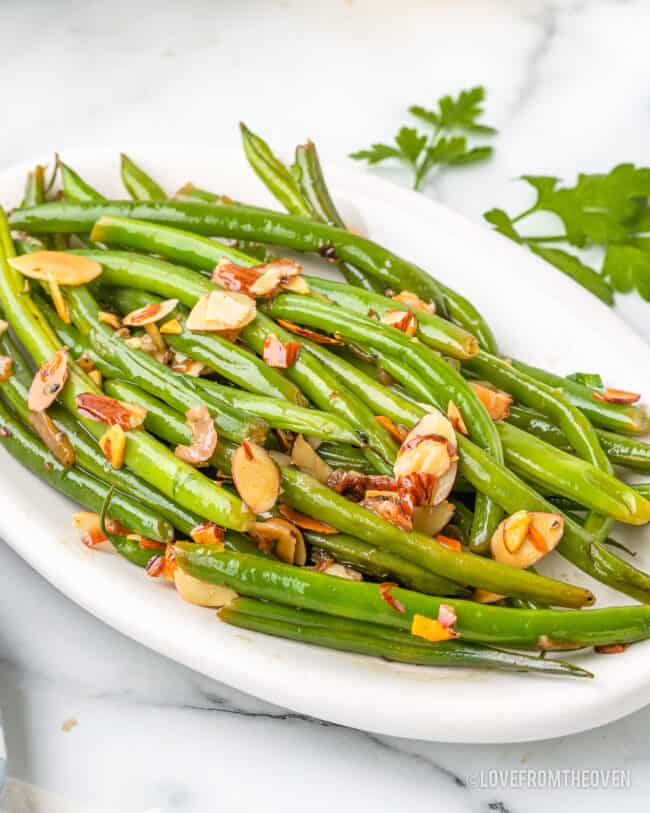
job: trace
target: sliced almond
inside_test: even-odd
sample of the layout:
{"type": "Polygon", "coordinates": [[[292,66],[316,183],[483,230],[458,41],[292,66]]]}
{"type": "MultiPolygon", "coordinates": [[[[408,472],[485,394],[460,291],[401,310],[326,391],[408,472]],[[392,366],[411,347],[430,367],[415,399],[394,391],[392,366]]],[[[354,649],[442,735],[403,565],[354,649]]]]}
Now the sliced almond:
{"type": "Polygon", "coordinates": [[[178,305],[178,299],[170,299],[159,302],[148,304],[131,312],[123,317],[122,321],[125,326],[142,326],[160,321],[168,316],[178,305]]]}
{"type": "Polygon", "coordinates": [[[442,500],[438,505],[417,506],[414,510],[412,519],[413,525],[413,529],[428,536],[435,537],[450,522],[454,514],[455,506],[446,500],[442,500]]]}
{"type": "Polygon", "coordinates": [[[435,539],[438,543],[451,550],[455,552],[459,552],[463,549],[461,543],[458,539],[440,534],[435,535],[435,539]]]}
{"type": "Polygon", "coordinates": [[[99,440],[99,444],[102,451],[111,464],[113,468],[120,469],[124,463],[124,459],[126,439],[125,433],[120,425],[111,425],[99,440]]]}
{"type": "Polygon", "coordinates": [[[244,294],[225,291],[216,290],[202,295],[191,311],[186,322],[186,327],[189,331],[204,332],[218,332],[240,330],[255,319],[256,313],[255,301],[244,294]]]}
{"type": "Polygon", "coordinates": [[[13,359],[8,356],[0,356],[0,381],[4,382],[8,381],[11,377],[13,373],[13,359]]]}
{"type": "Polygon", "coordinates": [[[363,575],[358,571],[348,566],[336,562],[332,562],[321,568],[318,571],[327,575],[354,581],[363,581],[363,575]]]}
{"type": "Polygon", "coordinates": [[[395,424],[388,416],[375,416],[375,420],[388,431],[392,438],[401,444],[406,438],[408,434],[408,430],[402,425],[395,424]]]}
{"type": "Polygon", "coordinates": [[[47,282],[49,274],[60,285],[78,286],[87,284],[100,275],[102,271],[101,264],[84,256],[55,251],[41,251],[7,259],[9,265],[27,277],[47,282]]]}
{"type": "Polygon", "coordinates": [[[454,484],[457,471],[457,461],[456,438],[452,424],[441,412],[434,410],[423,417],[409,433],[399,450],[394,467],[396,480],[414,473],[435,477],[435,485],[431,492],[430,504],[436,505],[446,499],[454,484]]]}
{"type": "Polygon", "coordinates": [[[186,356],[179,353],[175,353],[170,364],[171,369],[176,372],[195,377],[200,377],[206,369],[205,365],[186,356]]]}
{"type": "Polygon", "coordinates": [[[432,474],[425,472],[414,471],[409,474],[400,476],[396,478],[397,488],[397,494],[404,513],[412,519],[415,509],[420,506],[428,506],[432,505],[433,493],[437,486],[438,479],[432,474]]]}
{"type": "Polygon", "coordinates": [[[472,598],[475,602],[483,604],[491,604],[500,601],[505,598],[505,596],[486,590],[479,588],[477,588],[473,591],[472,598]]]}
{"type": "Polygon", "coordinates": [[[31,384],[28,397],[28,405],[30,410],[34,412],[41,412],[51,405],[63,388],[68,376],[68,355],[67,348],[62,348],[55,353],[53,357],[38,370],[31,384]]]}
{"type": "Polygon", "coordinates": [[[303,295],[307,295],[311,292],[308,284],[304,276],[300,275],[289,279],[287,282],[282,284],[281,289],[282,291],[286,291],[297,294],[303,295]]]}
{"type": "Polygon", "coordinates": [[[192,433],[192,441],[190,445],[177,445],[175,451],[175,455],[182,460],[196,466],[209,462],[217,447],[218,437],[214,422],[206,406],[201,405],[190,409],[186,413],[187,422],[192,433]]]}
{"type": "Polygon", "coordinates": [[[330,525],[305,514],[297,511],[287,504],[283,504],[279,506],[279,511],[282,516],[289,521],[300,528],[322,534],[328,535],[340,533],[337,529],[330,525]]]}
{"type": "Polygon", "coordinates": [[[295,362],[300,352],[301,346],[298,342],[283,342],[274,334],[268,334],[265,338],[263,346],[263,352],[262,356],[263,360],[268,366],[285,369],[291,367],[295,362]]]}
{"type": "Polygon", "coordinates": [[[409,336],[413,336],[417,333],[418,324],[415,315],[410,310],[387,310],[380,319],[381,322],[394,328],[404,333],[409,336]]]}
{"type": "Polygon", "coordinates": [[[451,399],[448,403],[447,415],[455,430],[464,436],[468,436],[468,430],[461,413],[459,409],[451,399]]]}
{"type": "Polygon", "coordinates": [[[439,642],[451,639],[457,637],[453,630],[436,619],[432,619],[416,613],[412,618],[411,633],[414,636],[419,637],[431,642],[439,642]]]}
{"type": "Polygon", "coordinates": [[[212,281],[229,291],[248,294],[252,285],[259,279],[260,273],[254,268],[241,266],[225,258],[221,258],[211,275],[212,281]]]}
{"type": "Polygon", "coordinates": [[[302,272],[302,266],[298,263],[289,259],[280,259],[264,265],[256,266],[255,269],[259,274],[258,279],[250,286],[249,291],[252,296],[266,298],[272,296],[276,293],[293,278],[297,277],[302,272]]]}
{"type": "Polygon", "coordinates": [[[392,524],[404,530],[408,531],[412,530],[412,523],[411,516],[404,509],[397,494],[389,492],[385,493],[376,493],[368,492],[361,502],[362,507],[366,508],[392,524]]]}
{"type": "Polygon", "coordinates": [[[233,481],[239,495],[253,513],[259,514],[269,510],[275,505],[280,492],[280,473],[278,467],[265,449],[252,441],[244,441],[233,454],[231,460],[233,481]]]}
{"type": "Polygon", "coordinates": [[[340,346],[344,344],[343,340],[338,338],[332,337],[313,331],[308,328],[298,325],[290,321],[283,319],[278,319],[277,324],[292,333],[309,339],[317,344],[330,345],[336,345],[340,346]]]}
{"type": "Polygon", "coordinates": [[[103,382],[103,377],[101,371],[95,368],[89,371],[88,374],[89,378],[99,387],[101,387],[103,382]]]}
{"type": "Polygon", "coordinates": [[[190,531],[190,536],[195,543],[205,545],[219,545],[223,547],[225,532],[223,528],[213,522],[206,520],[201,523],[190,531]]]}
{"type": "Polygon", "coordinates": [[[562,515],[554,513],[520,511],[500,523],[493,535],[490,543],[491,555],[497,561],[522,569],[529,567],[555,548],[561,540],[564,529],[564,521],[562,515]]]}
{"type": "Polygon", "coordinates": [[[46,412],[35,412],[30,415],[29,422],[58,462],[67,467],[74,465],[75,459],[74,449],[67,435],[63,432],[59,430],[46,412]]]}
{"type": "Polygon", "coordinates": [[[100,322],[109,326],[116,330],[120,330],[122,327],[122,323],[120,319],[116,314],[109,312],[103,311],[99,311],[98,315],[98,319],[100,322]]]}
{"type": "Polygon", "coordinates": [[[75,399],[79,413],[84,417],[104,423],[110,426],[118,425],[125,431],[133,430],[142,426],[147,413],[146,409],[139,404],[123,402],[99,393],[87,392],[78,394],[75,399]]]}
{"type": "Polygon", "coordinates": [[[326,484],[333,470],[317,453],[310,444],[306,441],[302,435],[298,435],[294,442],[291,453],[291,460],[300,470],[310,475],[320,482],[326,484]]]}
{"type": "Polygon", "coordinates": [[[237,593],[225,585],[217,585],[201,581],[177,567],[173,573],[174,584],[179,594],[186,602],[203,607],[218,608],[226,606],[237,597],[237,593]]]}
{"type": "Polygon", "coordinates": [[[71,323],[68,306],[57,281],[52,272],[48,271],[46,275],[48,285],[51,297],[57,314],[62,321],[67,324],[71,323]]]}
{"type": "Polygon", "coordinates": [[[402,614],[406,612],[406,608],[404,604],[391,593],[392,589],[399,586],[393,582],[382,582],[379,586],[379,592],[382,599],[394,610],[402,614]]]}
{"type": "Polygon", "coordinates": [[[306,561],[306,548],[302,534],[294,524],[285,519],[275,517],[262,522],[257,522],[250,533],[262,550],[274,552],[277,557],[288,564],[303,566],[306,561]]]}
{"type": "Polygon", "coordinates": [[[395,301],[403,304],[410,308],[431,314],[435,313],[435,306],[432,300],[426,303],[419,297],[415,294],[407,290],[403,290],[398,294],[390,297],[395,301]]]}
{"type": "Polygon", "coordinates": [[[181,323],[175,318],[173,318],[164,323],[160,327],[160,334],[178,335],[182,333],[183,329],[181,323]]]}
{"type": "Polygon", "coordinates": [[[468,381],[471,387],[477,395],[494,421],[498,421],[509,417],[509,408],[514,399],[507,393],[493,388],[484,382],[472,381],[468,381]]]}
{"type": "Polygon", "coordinates": [[[616,389],[608,388],[602,393],[595,391],[592,392],[592,396],[598,400],[610,403],[630,405],[635,403],[640,400],[640,394],[616,389]]]}

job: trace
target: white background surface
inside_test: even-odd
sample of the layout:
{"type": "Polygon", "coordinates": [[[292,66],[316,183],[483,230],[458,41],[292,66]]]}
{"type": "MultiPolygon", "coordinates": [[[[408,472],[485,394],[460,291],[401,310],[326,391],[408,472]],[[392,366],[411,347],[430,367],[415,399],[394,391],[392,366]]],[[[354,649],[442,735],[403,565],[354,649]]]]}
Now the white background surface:
{"type": "MultiPolygon", "coordinates": [[[[265,133],[275,146],[287,148],[310,134],[327,157],[341,162],[348,151],[389,136],[402,123],[404,107],[480,81],[489,86],[488,119],[503,131],[496,141],[497,155],[489,166],[449,174],[426,191],[475,219],[493,205],[524,209],[528,192],[510,179],[525,172],[570,175],[577,170],[600,170],[624,160],[647,162],[649,97],[646,37],[650,12],[647,2],[516,3],[512,2],[347,3],[330,0],[319,4],[263,3],[0,3],[2,120],[0,164],[4,167],[54,147],[144,141],[236,144],[239,118],[265,133]]],[[[578,810],[640,810],[648,799],[648,711],[592,733],[550,742],[513,746],[430,745],[377,737],[297,718],[237,694],[150,653],[101,625],[56,593],[4,547],[0,548],[0,689],[13,775],[92,805],[128,811],[151,807],[199,813],[217,808],[351,809],[368,804],[377,810],[414,809],[542,811],[559,802],[578,810]],[[481,769],[630,768],[630,791],[479,789],[481,769]],[[79,723],[66,734],[60,724],[71,717],[79,723]]],[[[647,308],[628,299],[625,314],[650,338],[647,308]]]]}

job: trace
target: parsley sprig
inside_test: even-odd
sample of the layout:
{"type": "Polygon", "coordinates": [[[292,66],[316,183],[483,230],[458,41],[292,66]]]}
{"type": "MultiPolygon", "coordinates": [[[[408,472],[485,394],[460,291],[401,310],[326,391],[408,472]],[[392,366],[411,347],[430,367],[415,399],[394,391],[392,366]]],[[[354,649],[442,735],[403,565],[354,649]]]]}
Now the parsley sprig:
{"type": "Polygon", "coordinates": [[[402,126],[391,144],[375,143],[368,148],[353,153],[349,156],[356,160],[365,160],[371,166],[387,160],[397,160],[407,165],[413,172],[413,189],[420,189],[425,180],[434,169],[440,170],[446,167],[473,163],[484,160],[491,156],[493,149],[488,145],[470,146],[467,136],[492,135],[496,130],[478,121],[484,113],[483,104],[486,90],[480,85],[467,90],[463,90],[455,97],[448,95],[439,98],[435,110],[416,105],[410,107],[408,112],[428,128],[428,132],[420,132],[414,127],[402,126]]]}
{"type": "Polygon", "coordinates": [[[615,292],[627,292],[636,289],[643,298],[650,302],[650,168],[640,168],[630,164],[621,164],[604,174],[580,174],[574,186],[563,186],[559,178],[548,176],[523,176],[523,180],[534,188],[537,198],[531,207],[513,217],[497,207],[485,213],[484,217],[502,234],[529,249],[577,281],[608,304],[613,304],[615,292]],[[544,235],[522,235],[519,229],[519,222],[538,212],[549,212],[557,218],[562,228],[556,233],[544,235]],[[559,243],[580,249],[599,247],[602,259],[599,269],[587,264],[575,254],[558,247],[559,243]]]}

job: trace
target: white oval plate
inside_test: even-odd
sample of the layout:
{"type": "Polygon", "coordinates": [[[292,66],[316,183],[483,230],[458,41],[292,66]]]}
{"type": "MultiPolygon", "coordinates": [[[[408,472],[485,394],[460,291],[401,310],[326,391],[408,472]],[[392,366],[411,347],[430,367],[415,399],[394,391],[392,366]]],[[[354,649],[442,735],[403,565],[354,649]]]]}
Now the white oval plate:
{"type": "MultiPolygon", "coordinates": [[[[0,491],[0,535],[27,561],[62,592],[103,621],[145,645],[211,677],[279,705],[340,724],[396,736],[454,742],[513,742],[560,736],[598,726],[636,710],[650,700],[650,642],[637,645],[617,657],[580,654],[575,660],[596,673],[595,681],[396,665],[370,658],[339,653],[235,629],[219,622],[213,612],[182,603],[169,586],[143,578],[143,573],[109,552],[89,550],[80,544],[70,525],[72,505],[1,451],[3,475],[0,491]]],[[[351,224],[422,266],[475,301],[494,328],[502,351],[557,371],[598,370],[616,386],[646,393],[650,391],[646,344],[601,303],[563,275],[506,240],[427,199],[366,174],[328,167],[332,190],[351,224]]],[[[240,154],[199,147],[132,146],[126,150],[171,192],[187,181],[261,205],[273,203],[240,154]]],[[[119,177],[119,148],[64,152],[63,158],[103,193],[123,198],[119,177]]],[[[621,596],[599,586],[556,556],[548,572],[594,588],[600,603],[623,603],[621,596]]],[[[35,161],[0,174],[0,199],[5,206],[18,204],[25,176],[35,161]]],[[[648,570],[650,558],[647,553],[637,555],[636,564],[648,570]]],[[[642,542],[643,531],[627,535],[633,544],[642,542]]]]}

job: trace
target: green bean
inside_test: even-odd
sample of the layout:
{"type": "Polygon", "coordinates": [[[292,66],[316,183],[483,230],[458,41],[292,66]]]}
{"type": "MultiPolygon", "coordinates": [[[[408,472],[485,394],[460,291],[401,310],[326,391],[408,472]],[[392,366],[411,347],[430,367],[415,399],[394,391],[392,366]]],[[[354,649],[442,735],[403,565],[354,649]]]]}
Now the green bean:
{"type": "MultiPolygon", "coordinates": [[[[74,448],[76,465],[100,480],[116,487],[160,515],[180,531],[188,533],[201,522],[199,517],[183,509],[126,469],[115,469],[105,457],[96,442],[78,423],[72,416],[54,404],[48,411],[57,428],[65,433],[74,448]]],[[[31,413],[27,405],[28,399],[28,389],[31,382],[27,377],[20,354],[8,336],[3,336],[0,342],[0,349],[14,361],[14,374],[5,382],[0,383],[0,389],[23,422],[29,426],[31,413]]]]}
{"type": "Polygon", "coordinates": [[[641,434],[650,431],[650,418],[643,407],[617,404],[599,400],[593,396],[593,389],[571,380],[513,359],[512,364],[514,368],[546,385],[563,391],[571,402],[584,413],[595,426],[615,432],[626,434],[641,434]]]}
{"type": "Polygon", "coordinates": [[[324,442],[319,446],[318,450],[319,456],[323,458],[332,468],[341,468],[349,470],[356,470],[366,473],[371,473],[375,470],[369,463],[363,452],[357,448],[343,444],[339,444],[324,442]]]}
{"type": "MultiPolygon", "coordinates": [[[[453,400],[463,415],[471,437],[482,446],[487,447],[498,462],[503,460],[501,445],[493,422],[477,395],[466,383],[460,374],[428,348],[414,342],[404,334],[395,329],[349,312],[341,313],[341,308],[307,297],[281,293],[269,306],[269,312],[276,318],[284,318],[341,335],[346,339],[366,345],[390,355],[402,358],[418,375],[425,383],[437,407],[446,413],[449,400],[453,400]]],[[[475,523],[473,535],[473,543],[477,550],[485,549],[502,516],[500,509],[490,500],[481,495],[475,513],[475,523]]]]}
{"type": "MultiPolygon", "coordinates": [[[[614,555],[575,522],[567,521],[564,536],[557,550],[563,556],[592,577],[641,601],[650,601],[650,577],[627,564],[614,555]]],[[[556,511],[555,507],[508,470],[494,461],[468,439],[458,436],[459,444],[460,472],[466,475],[472,486],[487,494],[509,514],[520,510],[537,511],[556,511]]],[[[421,407],[399,394],[381,387],[377,382],[367,380],[364,399],[372,406],[377,396],[386,416],[408,427],[415,420],[419,420],[421,407]]],[[[414,372],[401,360],[383,356],[380,360],[383,367],[419,401],[431,403],[431,395],[414,372]]]]}
{"type": "MultiPolygon", "coordinates": [[[[219,236],[284,245],[298,250],[329,253],[334,249],[338,258],[368,272],[388,287],[410,290],[425,299],[433,298],[441,312],[445,312],[436,281],[421,269],[368,239],[331,226],[293,215],[264,213],[252,208],[172,200],[162,202],[115,201],[108,203],[50,203],[14,211],[11,216],[11,227],[28,231],[45,232],[83,232],[91,229],[97,220],[102,219],[93,230],[92,240],[112,244],[116,235],[111,233],[112,220],[105,220],[104,215],[148,220],[208,236],[219,236]]],[[[120,223],[122,238],[116,241],[124,246],[125,223],[120,223]]]]}
{"type": "Polygon", "coordinates": [[[245,124],[240,123],[240,127],[244,151],[250,165],[258,176],[287,210],[293,214],[311,218],[313,210],[306,203],[301,193],[300,188],[295,178],[287,167],[280,161],[275,156],[264,141],[247,128],[245,124]]]}
{"type": "MultiPolygon", "coordinates": [[[[425,343],[441,353],[460,359],[469,359],[480,350],[476,338],[465,330],[435,315],[418,310],[414,312],[418,326],[417,336],[425,343]]],[[[374,312],[379,318],[389,310],[412,310],[405,305],[388,297],[356,288],[342,283],[310,276],[308,280],[311,291],[323,295],[344,308],[362,316],[371,316],[374,312]]]]}
{"type": "Polygon", "coordinates": [[[264,418],[272,428],[289,430],[299,434],[309,435],[331,441],[359,446],[363,444],[359,433],[355,431],[349,423],[338,416],[316,409],[301,407],[286,401],[247,393],[232,387],[227,387],[205,379],[199,379],[197,383],[199,387],[209,393],[214,393],[225,399],[233,408],[264,418]]]}
{"type": "Polygon", "coordinates": [[[102,202],[106,200],[102,195],[82,178],[71,168],[67,165],[59,160],[58,165],[61,175],[63,190],[66,199],[73,202],[102,202]]]}
{"type": "MultiPolygon", "coordinates": [[[[585,415],[558,392],[548,386],[503,360],[481,351],[478,355],[466,363],[467,369],[484,377],[512,395],[527,406],[538,409],[558,423],[576,452],[580,457],[608,474],[613,474],[612,466],[602,448],[591,424],[585,415]]],[[[599,542],[606,538],[611,527],[611,521],[595,513],[587,519],[587,528],[599,542]]]]}
{"type": "Polygon", "coordinates": [[[249,439],[263,443],[269,426],[259,418],[239,412],[213,392],[209,397],[198,385],[195,380],[174,374],[170,369],[144,352],[132,348],[114,336],[109,328],[97,320],[98,306],[90,293],[84,288],[73,288],[69,294],[73,319],[80,328],[87,331],[88,338],[97,353],[108,360],[112,365],[121,367],[122,373],[139,386],[184,413],[191,406],[207,406],[220,432],[227,438],[238,441],[249,439]]]}
{"type": "Polygon", "coordinates": [[[137,165],[125,154],[121,154],[121,164],[120,168],[122,181],[127,191],[132,198],[137,201],[152,201],[165,200],[167,196],[163,189],[142,168],[137,165]]]}
{"type": "Polygon", "coordinates": [[[463,585],[468,584],[503,594],[536,598],[547,603],[563,606],[580,606],[594,602],[589,591],[519,570],[469,553],[452,551],[430,537],[414,532],[406,532],[356,503],[352,502],[298,470],[282,467],[283,499],[298,511],[317,517],[343,532],[375,545],[428,569],[435,574],[463,585]]]}
{"type": "Polygon", "coordinates": [[[218,612],[222,621],[237,627],[339,650],[380,657],[390,661],[428,666],[467,667],[573,675],[579,677],[592,677],[591,673],[568,662],[507,651],[465,641],[448,641],[429,645],[404,632],[396,631],[373,624],[336,617],[307,610],[291,608],[271,602],[265,602],[239,597],[218,612]]]}
{"type": "Polygon", "coordinates": [[[526,479],[553,489],[557,493],[575,501],[584,506],[621,522],[639,525],[650,521],[650,504],[624,483],[589,463],[554,447],[514,426],[500,421],[497,425],[502,440],[506,464],[526,479]]]}
{"type": "Polygon", "coordinates": [[[347,534],[323,534],[305,531],[304,536],[310,544],[330,554],[341,564],[350,565],[362,572],[384,581],[389,579],[397,581],[411,589],[430,594],[437,594],[441,582],[427,570],[374,544],[370,544],[347,534]]]}
{"type": "MultiPolygon", "coordinates": [[[[307,144],[296,146],[295,160],[292,170],[296,175],[302,196],[305,201],[312,211],[312,217],[317,217],[330,225],[342,228],[346,227],[329,193],[315,145],[310,140],[307,144]]],[[[381,284],[364,272],[349,264],[339,262],[335,265],[348,283],[369,291],[384,293],[381,284]]]]}
{"type": "Polygon", "coordinates": [[[197,578],[211,583],[226,584],[242,595],[403,630],[409,631],[414,614],[436,619],[442,602],[454,608],[457,618],[455,628],[465,640],[491,644],[524,647],[538,647],[550,642],[588,646],[630,642],[646,638],[650,632],[650,607],[641,605],[578,611],[556,610],[520,610],[506,607],[490,606],[455,598],[439,598],[396,587],[390,593],[406,608],[404,613],[397,611],[383,599],[378,585],[366,582],[355,582],[276,562],[262,562],[258,559],[241,554],[219,552],[208,546],[177,543],[174,547],[177,561],[181,568],[197,578]]]}
{"type": "MultiPolygon", "coordinates": [[[[0,401],[0,442],[13,457],[56,490],[90,510],[99,511],[109,491],[109,486],[101,480],[75,467],[67,467],[58,462],[41,441],[10,414],[0,401]]],[[[128,495],[118,492],[113,501],[111,515],[131,531],[160,542],[170,542],[175,533],[170,523],[155,511],[132,500],[128,495]]]]}
{"type": "Polygon", "coordinates": [[[45,202],[45,182],[44,180],[45,166],[38,164],[33,171],[29,172],[27,177],[21,206],[27,207],[41,204],[45,202]]]}
{"type": "MultiPolygon", "coordinates": [[[[125,463],[129,469],[187,510],[194,512],[220,525],[237,530],[245,530],[252,526],[254,517],[238,498],[218,486],[191,466],[180,460],[162,444],[141,430],[127,432],[125,463]]],[[[22,281],[19,274],[5,261],[8,256],[12,256],[13,248],[7,221],[0,209],[0,305],[9,318],[17,337],[37,364],[41,365],[48,361],[60,346],[57,337],[29,296],[22,291],[22,281]]],[[[81,418],[81,422],[97,438],[104,434],[105,428],[101,423],[83,418],[77,409],[76,396],[85,392],[100,393],[99,389],[73,361],[68,367],[68,381],[59,396],[66,409],[81,418]]]]}
{"type": "MultiPolygon", "coordinates": [[[[601,446],[613,464],[623,466],[638,472],[650,473],[650,445],[632,436],[619,434],[596,428],[596,434],[601,446]]],[[[571,451],[571,446],[561,429],[547,419],[545,415],[536,411],[516,405],[511,405],[507,422],[520,428],[565,451],[571,451]]]]}

